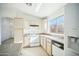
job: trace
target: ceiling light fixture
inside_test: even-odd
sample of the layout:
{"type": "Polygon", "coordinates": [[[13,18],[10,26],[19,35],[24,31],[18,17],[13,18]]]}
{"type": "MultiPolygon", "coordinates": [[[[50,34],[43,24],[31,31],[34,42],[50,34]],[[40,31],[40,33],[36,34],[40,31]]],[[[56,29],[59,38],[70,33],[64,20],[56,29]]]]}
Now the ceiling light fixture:
{"type": "Polygon", "coordinates": [[[32,6],[32,3],[26,3],[26,5],[31,6],[32,6]]]}

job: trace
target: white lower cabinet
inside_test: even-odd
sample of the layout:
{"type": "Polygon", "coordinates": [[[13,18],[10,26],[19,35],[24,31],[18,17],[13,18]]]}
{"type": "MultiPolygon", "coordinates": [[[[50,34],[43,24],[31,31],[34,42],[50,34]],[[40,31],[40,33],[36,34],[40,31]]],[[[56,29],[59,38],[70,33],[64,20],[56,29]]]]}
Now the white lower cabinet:
{"type": "Polygon", "coordinates": [[[54,53],[51,53],[55,56],[64,56],[64,50],[63,50],[59,48],[54,45],[52,45],[52,49],[53,47],[52,52],[54,53]]]}
{"type": "Polygon", "coordinates": [[[64,56],[64,49],[59,48],[59,46],[62,46],[59,44],[57,44],[50,39],[50,38],[43,36],[41,36],[41,44],[42,48],[46,51],[48,55],[53,56],[51,55],[56,56],[64,56]],[[55,44],[55,45],[54,46],[54,44],[55,44]],[[57,46],[56,47],[56,45],[57,45],[57,46]]]}
{"type": "Polygon", "coordinates": [[[45,38],[41,37],[41,45],[43,49],[44,43],[44,39],[45,38]]]}
{"type": "Polygon", "coordinates": [[[45,52],[47,49],[47,40],[44,36],[44,45],[43,45],[45,52]]]}
{"type": "Polygon", "coordinates": [[[47,40],[47,53],[50,55],[52,55],[52,47],[51,42],[48,42],[47,40]]]}
{"type": "Polygon", "coordinates": [[[46,51],[48,55],[52,55],[52,41],[49,39],[43,36],[41,36],[41,44],[42,48],[46,51]]]}

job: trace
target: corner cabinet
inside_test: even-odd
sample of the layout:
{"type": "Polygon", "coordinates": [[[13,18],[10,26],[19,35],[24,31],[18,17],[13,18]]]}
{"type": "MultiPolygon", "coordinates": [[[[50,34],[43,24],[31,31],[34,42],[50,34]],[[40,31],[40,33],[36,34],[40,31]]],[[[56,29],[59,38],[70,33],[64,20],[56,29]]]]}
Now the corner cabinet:
{"type": "Polygon", "coordinates": [[[41,36],[41,46],[47,53],[47,54],[51,56],[52,54],[52,41],[48,38],[44,36],[41,36]]]}

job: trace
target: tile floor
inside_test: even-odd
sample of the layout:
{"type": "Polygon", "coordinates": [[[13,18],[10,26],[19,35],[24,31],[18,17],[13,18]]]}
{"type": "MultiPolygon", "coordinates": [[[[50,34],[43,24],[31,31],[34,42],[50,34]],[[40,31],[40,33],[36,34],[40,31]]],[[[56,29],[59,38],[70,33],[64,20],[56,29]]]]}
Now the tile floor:
{"type": "Polygon", "coordinates": [[[46,52],[40,47],[33,47],[31,48],[23,48],[21,51],[21,56],[48,56],[46,52]]]}
{"type": "Polygon", "coordinates": [[[18,56],[19,55],[21,50],[21,45],[23,44],[18,43],[14,43],[14,39],[9,39],[5,40],[4,43],[3,41],[1,46],[0,44],[0,56],[18,56]]]}
{"type": "Polygon", "coordinates": [[[2,43],[2,45],[0,46],[0,56],[48,56],[48,54],[43,50],[43,48],[40,47],[23,48],[23,49],[21,49],[21,44],[15,44],[13,39],[9,39],[9,40],[7,40],[2,43]],[[19,52],[21,53],[19,54],[19,52]],[[20,49],[21,49],[21,50],[20,49]],[[19,55],[18,54],[19,54],[19,55]]]}

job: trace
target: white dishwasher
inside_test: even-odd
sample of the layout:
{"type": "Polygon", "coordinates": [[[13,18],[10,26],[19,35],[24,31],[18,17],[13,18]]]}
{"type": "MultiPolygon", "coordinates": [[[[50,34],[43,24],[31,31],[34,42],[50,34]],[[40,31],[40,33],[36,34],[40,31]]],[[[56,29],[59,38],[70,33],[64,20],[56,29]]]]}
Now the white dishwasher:
{"type": "Polygon", "coordinates": [[[61,44],[55,43],[53,44],[52,45],[52,55],[55,56],[64,56],[64,49],[61,48],[61,44]]]}

